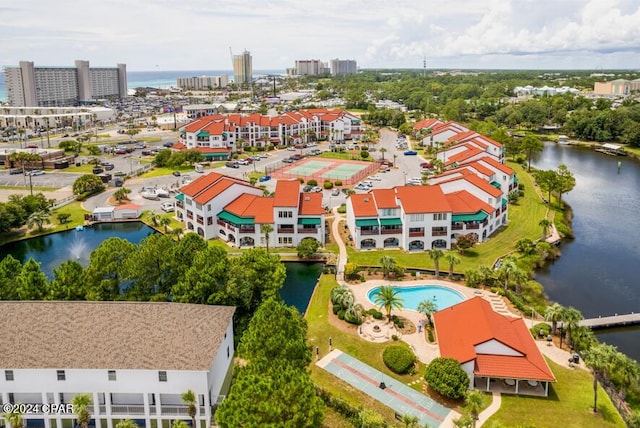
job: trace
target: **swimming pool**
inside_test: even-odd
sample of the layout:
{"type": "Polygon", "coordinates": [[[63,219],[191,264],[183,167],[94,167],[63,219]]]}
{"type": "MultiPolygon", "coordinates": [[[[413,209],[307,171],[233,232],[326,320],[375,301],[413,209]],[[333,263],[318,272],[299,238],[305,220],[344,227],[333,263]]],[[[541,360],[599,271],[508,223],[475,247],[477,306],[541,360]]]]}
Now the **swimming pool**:
{"type": "MultiPolygon", "coordinates": [[[[399,292],[398,296],[403,300],[403,309],[408,309],[416,311],[420,302],[424,300],[432,300],[436,305],[439,311],[461,302],[466,299],[462,294],[449,288],[432,285],[424,285],[420,286],[400,287],[392,287],[399,292]]],[[[378,291],[379,287],[375,287],[369,291],[367,296],[370,302],[375,304],[375,299],[373,295],[378,291]]]]}

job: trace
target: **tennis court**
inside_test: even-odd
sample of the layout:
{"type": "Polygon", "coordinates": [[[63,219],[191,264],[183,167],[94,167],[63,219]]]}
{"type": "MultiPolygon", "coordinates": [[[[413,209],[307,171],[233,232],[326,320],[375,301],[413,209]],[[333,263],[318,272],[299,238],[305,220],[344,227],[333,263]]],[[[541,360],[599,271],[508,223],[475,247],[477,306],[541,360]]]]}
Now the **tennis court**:
{"type": "Polygon", "coordinates": [[[361,391],[394,410],[398,415],[414,415],[418,418],[421,425],[427,424],[431,427],[437,427],[441,425],[449,414],[450,410],[421,393],[388,376],[368,365],[338,350],[333,350],[316,364],[361,391]]]}
{"type": "Polygon", "coordinates": [[[354,184],[366,177],[378,171],[379,167],[379,163],[334,159],[321,159],[304,159],[299,161],[294,164],[278,163],[265,168],[266,173],[276,178],[298,178],[307,181],[311,179],[321,182],[327,180],[332,181],[341,180],[345,185],[354,184]]]}

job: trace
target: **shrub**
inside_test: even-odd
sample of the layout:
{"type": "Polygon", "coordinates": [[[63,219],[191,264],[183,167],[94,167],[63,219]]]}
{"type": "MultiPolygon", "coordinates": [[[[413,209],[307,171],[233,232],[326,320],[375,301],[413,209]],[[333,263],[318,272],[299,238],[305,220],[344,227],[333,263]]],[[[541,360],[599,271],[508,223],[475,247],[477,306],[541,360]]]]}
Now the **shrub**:
{"type": "Polygon", "coordinates": [[[396,327],[401,329],[404,328],[404,323],[398,316],[394,315],[392,317],[392,321],[396,327]]]}
{"type": "Polygon", "coordinates": [[[324,189],[332,189],[333,187],[333,183],[330,181],[325,181],[323,185],[324,189]]]}
{"type": "Polygon", "coordinates": [[[340,312],[341,306],[340,304],[334,304],[333,307],[333,312],[334,314],[338,314],[339,310],[340,312]]]}
{"type": "Polygon", "coordinates": [[[336,180],[335,182],[335,186],[342,186],[342,184],[343,184],[341,180],[336,180]]]}
{"type": "Polygon", "coordinates": [[[366,159],[369,158],[370,155],[368,151],[363,150],[363,151],[360,152],[360,156],[362,159],[366,159]]]}
{"type": "Polygon", "coordinates": [[[313,179],[307,181],[307,184],[311,186],[317,186],[317,180],[313,179]]]}
{"type": "Polygon", "coordinates": [[[440,357],[433,360],[427,367],[425,375],[425,380],[432,389],[445,397],[453,399],[459,399],[464,398],[469,386],[469,379],[467,375],[461,367],[457,360],[450,358],[444,358],[440,357]]]}
{"type": "Polygon", "coordinates": [[[372,316],[375,319],[379,320],[383,318],[383,313],[378,310],[374,308],[371,308],[368,312],[368,314],[372,316]]]}
{"type": "Polygon", "coordinates": [[[341,309],[337,314],[339,319],[342,320],[344,320],[345,315],[345,311],[341,309]]]}
{"type": "Polygon", "coordinates": [[[433,329],[431,325],[429,325],[427,329],[427,333],[429,342],[431,342],[431,343],[435,341],[433,331],[433,329]]]}
{"type": "Polygon", "coordinates": [[[347,213],[346,212],[346,204],[342,204],[338,207],[337,212],[341,214],[347,213]]]}
{"type": "Polygon", "coordinates": [[[383,353],[383,361],[388,368],[395,373],[400,374],[404,374],[409,372],[415,363],[416,357],[414,353],[407,347],[398,345],[393,345],[386,348],[383,353]]]}
{"type": "Polygon", "coordinates": [[[304,184],[304,179],[303,178],[299,178],[299,180],[300,184],[304,184]]]}
{"type": "Polygon", "coordinates": [[[399,339],[399,337],[395,334],[392,335],[392,340],[394,341],[398,341],[399,339]]]}
{"type": "Polygon", "coordinates": [[[530,330],[534,338],[537,337],[546,337],[550,334],[551,330],[551,326],[549,324],[545,323],[540,323],[535,325],[534,325],[530,330]],[[539,333],[542,331],[542,334],[539,333]]]}

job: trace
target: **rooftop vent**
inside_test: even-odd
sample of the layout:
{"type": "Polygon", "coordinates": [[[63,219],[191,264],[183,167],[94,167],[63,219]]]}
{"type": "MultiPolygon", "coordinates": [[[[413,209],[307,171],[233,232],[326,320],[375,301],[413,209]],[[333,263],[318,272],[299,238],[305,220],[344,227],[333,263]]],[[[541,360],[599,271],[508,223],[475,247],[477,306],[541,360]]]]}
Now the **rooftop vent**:
{"type": "Polygon", "coordinates": [[[310,201],[310,197],[309,196],[305,196],[304,199],[306,201],[310,201]]]}
{"type": "Polygon", "coordinates": [[[369,202],[369,198],[364,198],[364,202],[369,202]]]}

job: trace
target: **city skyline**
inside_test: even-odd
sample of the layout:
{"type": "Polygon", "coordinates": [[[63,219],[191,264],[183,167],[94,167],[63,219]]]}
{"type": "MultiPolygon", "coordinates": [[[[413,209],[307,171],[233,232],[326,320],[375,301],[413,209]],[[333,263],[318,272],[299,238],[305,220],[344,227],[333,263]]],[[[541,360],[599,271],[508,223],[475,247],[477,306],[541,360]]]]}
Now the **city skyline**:
{"type": "Polygon", "coordinates": [[[326,61],[336,58],[356,60],[360,68],[422,68],[425,56],[428,68],[523,69],[632,69],[640,67],[640,46],[636,43],[640,35],[640,6],[635,0],[567,0],[560,2],[548,0],[463,0],[453,3],[442,0],[427,3],[414,0],[382,1],[356,1],[345,10],[343,3],[329,0],[320,9],[310,3],[279,0],[267,4],[251,0],[223,5],[204,0],[197,0],[178,6],[166,0],[143,0],[133,3],[120,0],[108,0],[88,6],[78,0],[51,2],[40,0],[12,4],[1,0],[0,7],[5,18],[0,26],[0,60],[4,66],[17,65],[21,59],[45,65],[67,64],[78,58],[85,58],[97,66],[126,62],[129,71],[232,69],[230,47],[236,55],[245,49],[251,52],[255,69],[287,69],[298,59],[316,58],[326,61]]]}

